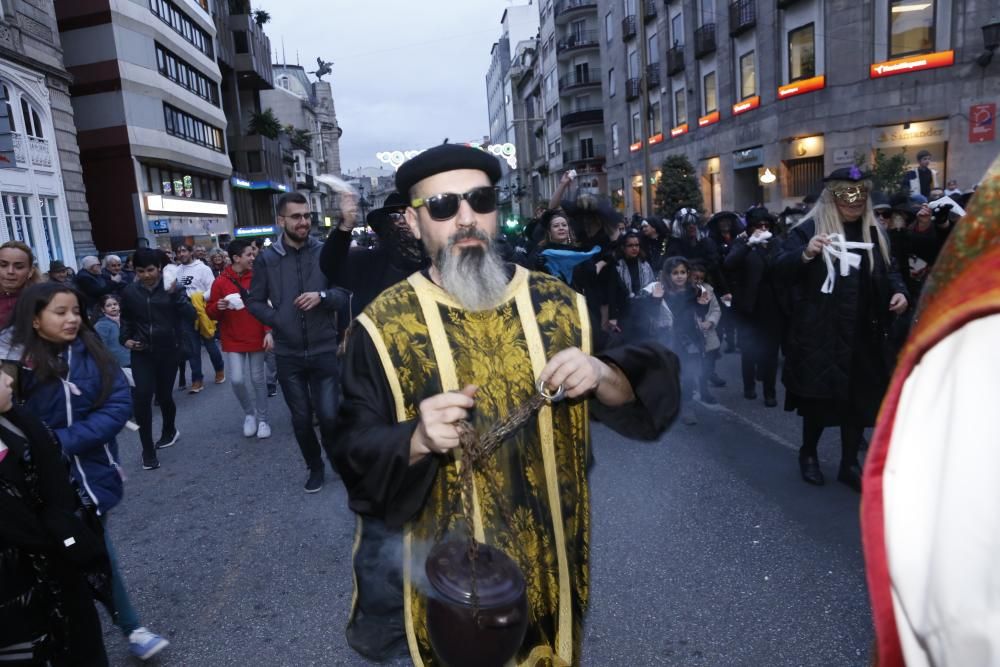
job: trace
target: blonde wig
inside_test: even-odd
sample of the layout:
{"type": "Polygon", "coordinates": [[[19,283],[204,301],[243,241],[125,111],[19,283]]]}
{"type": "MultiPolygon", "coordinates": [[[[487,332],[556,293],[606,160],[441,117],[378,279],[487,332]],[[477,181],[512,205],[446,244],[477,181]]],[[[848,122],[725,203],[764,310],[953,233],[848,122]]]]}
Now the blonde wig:
{"type": "MultiPolygon", "coordinates": [[[[859,185],[850,181],[835,181],[827,183],[814,207],[795,227],[799,226],[810,220],[815,221],[815,235],[827,235],[836,234],[845,235],[844,225],[836,205],[832,189],[835,184],[843,182],[853,185],[859,185]]],[[[859,183],[868,190],[869,195],[866,200],[865,211],[862,216],[862,240],[866,243],[873,243],[871,230],[875,227],[878,237],[878,246],[887,267],[891,265],[889,241],[883,228],[878,222],[874,214],[871,201],[872,183],[869,179],[859,183]]],[[[874,271],[874,260],[871,249],[868,253],[869,265],[874,271]]]]}

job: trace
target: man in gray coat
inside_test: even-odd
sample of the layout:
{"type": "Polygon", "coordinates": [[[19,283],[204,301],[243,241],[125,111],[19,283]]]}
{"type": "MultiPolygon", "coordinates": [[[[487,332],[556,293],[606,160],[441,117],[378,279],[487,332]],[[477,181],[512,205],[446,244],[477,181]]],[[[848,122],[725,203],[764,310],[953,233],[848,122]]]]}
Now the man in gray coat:
{"type": "Polygon", "coordinates": [[[247,305],[252,315],[271,328],[275,344],[278,381],[291,414],[295,436],[309,470],[305,491],[314,494],[322,488],[324,480],[323,449],[332,463],[331,455],[339,398],[337,311],[347,304],[349,295],[346,291],[330,286],[319,265],[322,243],[310,236],[312,221],[308,199],[298,192],[282,195],[277,204],[277,224],[283,231],[278,240],[260,253],[256,261],[247,305]],[[318,418],[321,438],[318,442],[313,424],[314,410],[318,418]]]}

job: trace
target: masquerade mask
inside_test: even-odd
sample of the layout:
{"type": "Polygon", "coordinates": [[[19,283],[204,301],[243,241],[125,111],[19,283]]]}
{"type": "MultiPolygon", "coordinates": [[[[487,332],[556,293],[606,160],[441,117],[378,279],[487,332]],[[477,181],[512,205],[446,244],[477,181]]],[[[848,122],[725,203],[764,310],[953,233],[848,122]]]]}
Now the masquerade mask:
{"type": "Polygon", "coordinates": [[[842,186],[844,185],[831,188],[831,192],[836,199],[845,204],[853,204],[867,199],[868,191],[866,187],[859,185],[852,185],[842,186]]]}

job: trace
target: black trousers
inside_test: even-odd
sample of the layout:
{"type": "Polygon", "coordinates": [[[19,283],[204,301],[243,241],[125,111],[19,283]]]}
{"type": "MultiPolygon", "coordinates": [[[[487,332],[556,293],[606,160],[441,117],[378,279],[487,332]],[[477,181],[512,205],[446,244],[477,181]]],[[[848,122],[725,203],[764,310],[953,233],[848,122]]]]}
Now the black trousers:
{"type": "Polygon", "coordinates": [[[164,434],[173,434],[175,429],[176,406],[172,397],[173,386],[178,370],[178,356],[176,351],[133,351],[131,355],[131,365],[135,386],[133,390],[133,404],[135,417],[139,427],[139,433],[144,458],[155,458],[155,450],[152,429],[153,416],[152,409],[152,401],[154,394],[159,402],[162,417],[164,434]]]}
{"type": "Polygon", "coordinates": [[[311,357],[293,356],[276,356],[278,382],[281,386],[283,396],[291,414],[293,430],[304,460],[310,470],[323,470],[322,451],[325,450],[332,467],[334,459],[332,452],[340,395],[338,362],[334,353],[311,357]],[[314,413],[318,417],[322,448],[315,432],[313,421],[314,413]]]}
{"type": "Polygon", "coordinates": [[[744,316],[739,320],[739,331],[741,354],[741,366],[744,388],[746,390],[756,389],[756,380],[762,381],[765,396],[775,396],[780,336],[780,330],[769,322],[744,316]]]}

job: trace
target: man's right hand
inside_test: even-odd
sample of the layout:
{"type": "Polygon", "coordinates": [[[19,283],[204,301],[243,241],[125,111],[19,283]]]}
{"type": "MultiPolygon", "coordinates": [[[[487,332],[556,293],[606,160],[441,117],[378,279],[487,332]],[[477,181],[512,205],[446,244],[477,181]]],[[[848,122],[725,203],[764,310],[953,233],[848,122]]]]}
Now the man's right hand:
{"type": "Polygon", "coordinates": [[[475,406],[474,397],[479,388],[473,385],[468,385],[459,392],[448,392],[429,397],[421,402],[419,406],[420,419],[416,430],[411,438],[410,449],[410,463],[414,464],[429,454],[443,454],[456,448],[460,445],[457,422],[468,419],[470,410],[475,406]]]}
{"type": "Polygon", "coordinates": [[[216,305],[216,308],[221,311],[224,311],[228,309],[229,305],[228,301],[225,298],[219,299],[216,305]]]}
{"type": "Polygon", "coordinates": [[[142,349],[143,345],[142,341],[134,340],[126,340],[124,345],[127,349],[134,350],[138,350],[142,349]]]}

